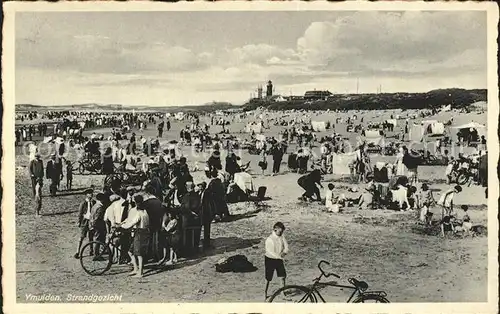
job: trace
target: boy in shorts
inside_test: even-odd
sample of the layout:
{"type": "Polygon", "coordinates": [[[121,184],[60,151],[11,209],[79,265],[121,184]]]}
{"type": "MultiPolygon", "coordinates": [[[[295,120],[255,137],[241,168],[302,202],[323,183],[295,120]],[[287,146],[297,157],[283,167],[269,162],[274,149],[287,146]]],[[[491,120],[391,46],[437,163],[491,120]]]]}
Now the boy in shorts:
{"type": "Polygon", "coordinates": [[[283,235],[285,228],[284,224],[278,221],[273,227],[273,231],[271,235],[266,239],[265,246],[265,276],[266,280],[265,293],[265,299],[269,298],[268,297],[268,291],[269,285],[273,278],[274,272],[276,271],[278,277],[282,278],[283,287],[285,286],[286,276],[286,271],[284,265],[283,258],[288,252],[288,243],[283,235]]]}
{"type": "Polygon", "coordinates": [[[93,239],[92,235],[89,228],[89,223],[91,216],[91,210],[96,202],[93,195],[94,193],[93,189],[88,189],[84,191],[85,199],[81,204],[79,209],[78,226],[80,229],[80,236],[77,250],[73,258],[79,258],[83,242],[87,236],[90,243],[93,239]]]}

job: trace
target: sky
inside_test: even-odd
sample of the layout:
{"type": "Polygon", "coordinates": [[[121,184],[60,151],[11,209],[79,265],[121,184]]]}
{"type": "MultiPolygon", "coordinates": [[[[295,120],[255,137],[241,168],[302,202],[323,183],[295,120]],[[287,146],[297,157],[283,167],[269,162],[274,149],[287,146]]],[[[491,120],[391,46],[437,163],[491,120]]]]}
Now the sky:
{"type": "Polygon", "coordinates": [[[400,12],[358,11],[208,12],[24,12],[16,14],[16,104],[60,105],[89,103],[162,106],[194,105],[217,101],[228,101],[238,105],[244,103],[259,86],[272,79],[277,95],[303,95],[305,91],[327,89],[334,93],[375,93],[381,85],[382,92],[423,92],[440,88],[487,88],[487,12],[471,11],[400,12]]]}

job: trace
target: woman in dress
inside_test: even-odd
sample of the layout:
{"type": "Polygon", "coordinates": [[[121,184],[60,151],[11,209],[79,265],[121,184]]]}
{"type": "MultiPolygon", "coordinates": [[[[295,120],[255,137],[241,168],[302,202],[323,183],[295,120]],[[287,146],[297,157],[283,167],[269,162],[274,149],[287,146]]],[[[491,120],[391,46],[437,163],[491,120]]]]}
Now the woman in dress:
{"type": "Polygon", "coordinates": [[[143,277],[143,272],[144,256],[147,256],[149,247],[150,230],[149,229],[150,225],[149,216],[144,207],[144,199],[142,195],[137,195],[133,198],[136,205],[135,212],[132,208],[129,218],[119,225],[122,229],[133,229],[133,241],[129,255],[132,261],[133,269],[130,275],[136,278],[140,278],[143,277]]]}
{"type": "Polygon", "coordinates": [[[394,168],[395,168],[396,175],[401,176],[406,175],[407,171],[406,167],[403,162],[403,159],[406,153],[405,148],[404,146],[399,148],[399,151],[396,157],[396,160],[394,168]]]}

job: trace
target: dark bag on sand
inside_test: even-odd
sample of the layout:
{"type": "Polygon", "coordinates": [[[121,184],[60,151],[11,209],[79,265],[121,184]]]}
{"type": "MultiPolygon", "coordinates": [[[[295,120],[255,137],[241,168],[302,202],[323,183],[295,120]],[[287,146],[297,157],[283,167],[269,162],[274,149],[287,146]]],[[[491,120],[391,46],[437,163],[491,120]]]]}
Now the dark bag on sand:
{"type": "Polygon", "coordinates": [[[244,255],[235,255],[228,258],[218,262],[215,266],[217,272],[225,273],[230,272],[242,273],[254,271],[258,269],[250,262],[248,260],[244,255]]]}

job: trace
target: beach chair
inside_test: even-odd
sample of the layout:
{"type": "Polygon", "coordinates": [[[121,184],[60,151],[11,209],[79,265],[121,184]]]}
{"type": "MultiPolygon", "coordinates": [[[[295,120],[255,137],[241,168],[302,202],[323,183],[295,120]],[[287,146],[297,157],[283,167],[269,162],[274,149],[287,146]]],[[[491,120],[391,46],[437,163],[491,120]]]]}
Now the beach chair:
{"type": "Polygon", "coordinates": [[[257,195],[255,201],[254,199],[254,203],[256,206],[260,206],[264,205],[263,202],[265,198],[266,190],[267,192],[267,187],[263,186],[260,186],[257,191],[257,195]]]}

